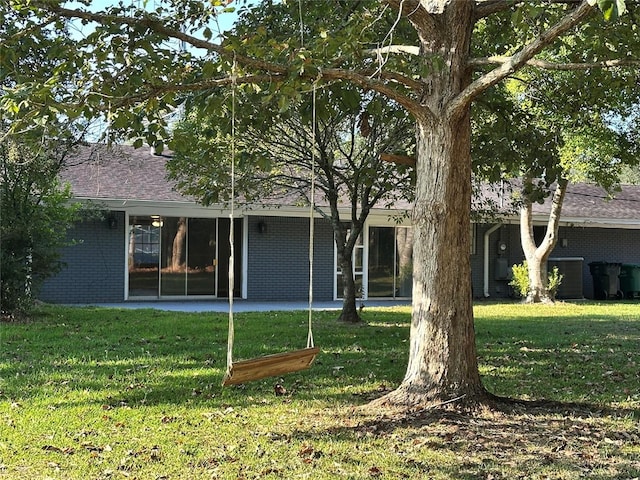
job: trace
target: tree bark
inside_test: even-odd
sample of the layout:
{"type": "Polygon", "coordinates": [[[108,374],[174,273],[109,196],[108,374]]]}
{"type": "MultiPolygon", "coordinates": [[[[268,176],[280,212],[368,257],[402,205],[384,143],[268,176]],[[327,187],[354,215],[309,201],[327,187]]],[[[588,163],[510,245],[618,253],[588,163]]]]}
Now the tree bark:
{"type": "Polygon", "coordinates": [[[414,227],[413,304],[408,367],[404,379],[398,388],[376,402],[407,406],[432,405],[455,400],[467,403],[483,403],[488,397],[479,377],[476,351],[471,287],[470,248],[471,172],[470,139],[471,128],[469,104],[460,104],[452,111],[449,104],[471,81],[470,73],[465,66],[473,24],[472,2],[442,2],[442,14],[431,14],[436,20],[430,23],[428,30],[419,31],[425,63],[430,64],[430,74],[424,80],[427,87],[422,104],[426,106],[425,114],[416,116],[417,126],[416,196],[412,216],[414,227]],[[430,63],[435,56],[444,61],[444,67],[430,63]]]}
{"type": "MultiPolygon", "coordinates": [[[[355,281],[353,273],[353,262],[352,258],[353,252],[353,247],[349,248],[351,244],[347,239],[347,233],[344,226],[340,224],[338,219],[336,225],[334,225],[334,234],[339,265],[340,265],[343,284],[343,305],[342,310],[338,319],[340,321],[351,323],[357,323],[361,321],[361,318],[356,307],[356,290],[355,281]]],[[[356,232],[351,231],[349,237],[353,236],[356,232]]]]}
{"type": "MultiPolygon", "coordinates": [[[[554,190],[551,208],[544,238],[538,247],[535,241],[533,228],[532,199],[526,200],[520,211],[520,225],[521,243],[527,264],[529,281],[529,291],[524,301],[526,303],[553,303],[555,298],[548,288],[548,275],[547,262],[550,255],[557,243],[557,237],[562,207],[568,183],[567,179],[561,179],[554,190]]],[[[530,178],[525,177],[525,190],[527,182],[531,182],[530,178]]]]}
{"type": "Polygon", "coordinates": [[[185,260],[184,255],[184,244],[186,237],[186,220],[184,217],[180,217],[178,221],[178,227],[173,241],[172,248],[171,267],[171,271],[176,272],[180,272],[184,265],[185,260]]]}
{"type": "Polygon", "coordinates": [[[353,273],[353,264],[351,254],[350,254],[344,258],[340,259],[340,263],[342,272],[343,288],[343,304],[341,313],[338,319],[340,321],[352,323],[357,323],[361,321],[361,318],[356,307],[356,299],[357,297],[356,286],[353,273]]]}

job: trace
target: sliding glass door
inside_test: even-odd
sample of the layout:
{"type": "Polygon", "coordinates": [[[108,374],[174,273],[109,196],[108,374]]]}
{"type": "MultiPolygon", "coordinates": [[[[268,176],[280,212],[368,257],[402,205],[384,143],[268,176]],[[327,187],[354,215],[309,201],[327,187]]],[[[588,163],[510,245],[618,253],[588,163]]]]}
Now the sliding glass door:
{"type": "Polygon", "coordinates": [[[210,295],[212,290],[217,293],[216,281],[217,282],[216,268],[218,263],[217,259],[218,249],[217,235],[218,223],[215,219],[204,219],[190,218],[188,222],[189,241],[186,251],[187,264],[186,295],[210,295]]]}
{"type": "MultiPolygon", "coordinates": [[[[131,216],[129,224],[130,229],[129,242],[129,297],[160,297],[215,296],[226,295],[228,291],[228,259],[221,262],[217,260],[228,253],[228,236],[230,221],[225,219],[147,216],[131,216]]],[[[236,225],[236,238],[242,238],[242,224],[240,220],[236,225]]],[[[240,264],[241,249],[236,246],[237,264],[240,264]]],[[[236,273],[236,279],[240,279],[241,268],[236,273]]]]}
{"type": "Polygon", "coordinates": [[[368,277],[368,296],[392,298],[401,297],[410,297],[412,290],[412,264],[413,242],[413,230],[409,227],[370,227],[369,232],[368,277]]]}
{"type": "MultiPolygon", "coordinates": [[[[358,296],[362,295],[363,298],[410,298],[412,293],[412,273],[413,231],[411,227],[369,227],[364,243],[359,241],[353,253],[354,267],[354,278],[358,287],[363,290],[358,290],[358,296]]],[[[338,266],[336,270],[336,293],[338,298],[342,298],[342,287],[341,272],[338,266]]]]}
{"type": "Polygon", "coordinates": [[[160,222],[159,217],[130,217],[128,255],[129,297],[151,297],[158,296],[158,292],[160,249],[160,222]]]}

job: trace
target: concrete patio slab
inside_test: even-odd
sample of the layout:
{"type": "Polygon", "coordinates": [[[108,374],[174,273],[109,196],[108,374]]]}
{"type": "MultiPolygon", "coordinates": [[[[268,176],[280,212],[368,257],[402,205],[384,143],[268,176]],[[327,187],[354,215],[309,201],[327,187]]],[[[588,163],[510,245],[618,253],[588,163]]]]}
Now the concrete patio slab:
{"type": "MultiPolygon", "coordinates": [[[[130,301],[118,303],[99,303],[82,306],[92,306],[108,308],[139,309],[154,309],[168,311],[193,312],[228,312],[229,306],[227,301],[221,300],[211,300],[209,301],[130,301]]],[[[259,302],[240,300],[235,300],[233,306],[234,312],[254,312],[307,310],[309,306],[308,302],[293,301],[289,302],[259,302]]],[[[363,304],[367,307],[385,307],[410,306],[411,300],[372,300],[358,301],[357,306],[363,304]]],[[[313,302],[312,309],[316,311],[325,310],[339,310],[343,307],[341,301],[313,302]]]]}

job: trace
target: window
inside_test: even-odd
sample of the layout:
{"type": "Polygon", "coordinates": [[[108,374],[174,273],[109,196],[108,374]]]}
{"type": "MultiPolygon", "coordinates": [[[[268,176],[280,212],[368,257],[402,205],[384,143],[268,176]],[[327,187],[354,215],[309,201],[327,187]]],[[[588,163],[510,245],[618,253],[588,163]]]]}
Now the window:
{"type": "MultiPolygon", "coordinates": [[[[174,217],[154,216],[130,216],[129,223],[128,297],[166,297],[199,295],[212,296],[226,296],[228,291],[227,273],[229,252],[227,242],[218,242],[218,238],[228,238],[230,221],[226,219],[174,217]]],[[[234,222],[236,238],[242,238],[242,223],[240,219],[234,222]]],[[[241,262],[237,261],[236,279],[241,279],[241,262]]],[[[242,258],[239,244],[236,251],[237,258],[242,258]]],[[[237,282],[239,296],[241,282],[237,282]]]]}
{"type": "MultiPolygon", "coordinates": [[[[359,298],[407,298],[411,296],[413,279],[412,280],[413,232],[413,227],[384,227],[369,227],[359,239],[353,253],[353,273],[359,298]]],[[[336,298],[343,298],[341,270],[336,260],[336,298]]]]}
{"type": "Polygon", "coordinates": [[[369,231],[368,292],[368,297],[382,297],[386,298],[411,297],[412,285],[413,227],[371,227],[369,231]]]}

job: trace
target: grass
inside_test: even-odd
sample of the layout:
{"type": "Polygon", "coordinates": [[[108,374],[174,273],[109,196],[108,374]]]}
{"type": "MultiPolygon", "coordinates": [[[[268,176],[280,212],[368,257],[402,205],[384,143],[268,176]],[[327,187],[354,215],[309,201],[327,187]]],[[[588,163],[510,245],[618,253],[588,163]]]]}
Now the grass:
{"type": "MultiPolygon", "coordinates": [[[[640,477],[640,323],[638,302],[528,306],[513,304],[479,304],[475,309],[480,366],[486,388],[499,395],[525,399],[544,399],[562,403],[538,403],[509,412],[487,411],[468,416],[450,411],[427,411],[405,418],[357,408],[399,384],[407,361],[409,309],[364,309],[365,326],[336,324],[334,311],[314,313],[314,336],[322,351],[311,370],[284,377],[285,396],[274,395],[274,378],[224,390],[220,386],[226,360],[226,315],[85,308],[42,307],[28,323],[0,323],[0,479],[319,479],[420,478],[439,479],[558,478],[632,479],[640,477]]],[[[245,358],[303,346],[306,341],[306,314],[301,311],[236,315],[236,358],[245,358]]]]}

